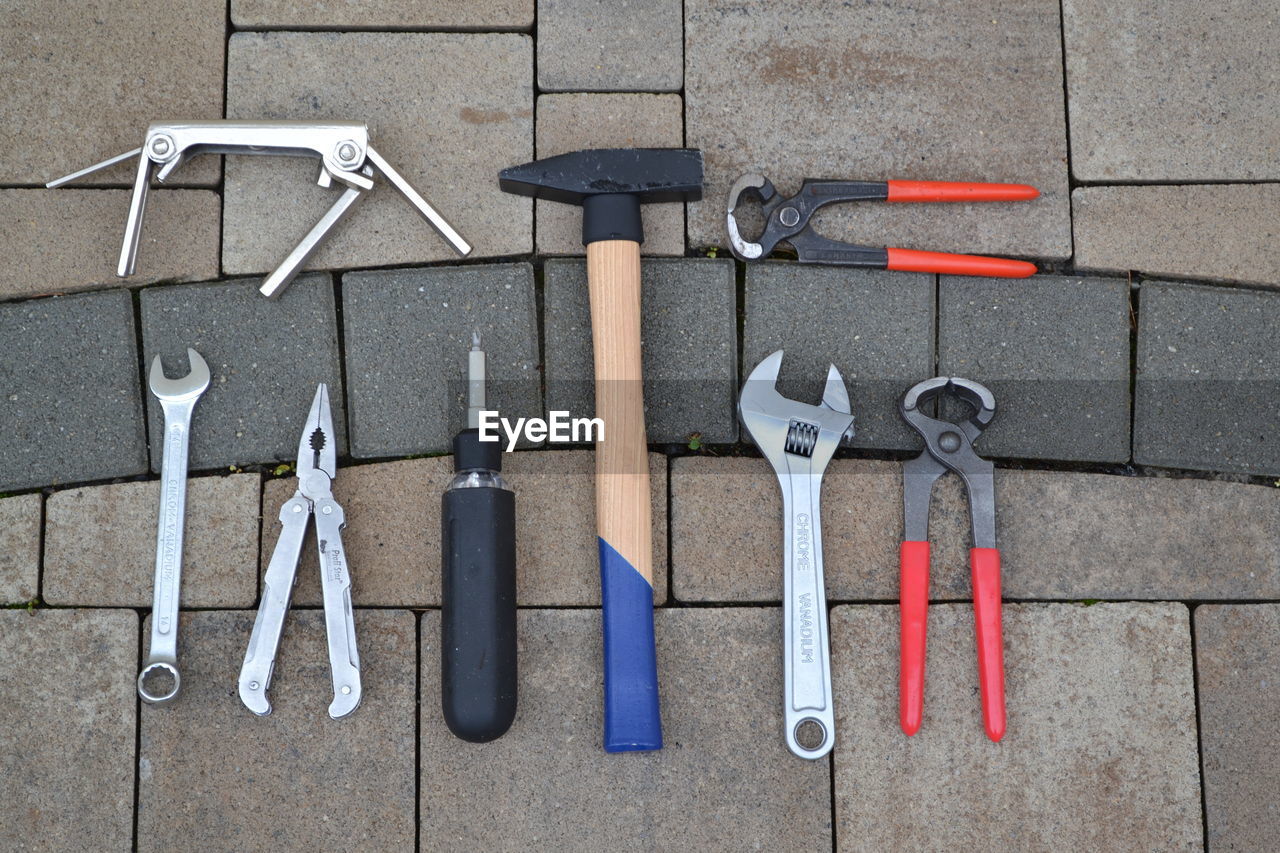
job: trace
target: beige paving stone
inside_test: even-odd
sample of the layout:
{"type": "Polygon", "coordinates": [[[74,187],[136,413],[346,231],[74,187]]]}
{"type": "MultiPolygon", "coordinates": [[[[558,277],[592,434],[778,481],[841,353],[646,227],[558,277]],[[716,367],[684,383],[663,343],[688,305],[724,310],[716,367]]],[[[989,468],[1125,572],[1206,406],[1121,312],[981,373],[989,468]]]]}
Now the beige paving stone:
{"type": "Polygon", "coordinates": [[[1272,847],[1280,830],[1280,817],[1274,792],[1280,787],[1280,683],[1280,604],[1198,606],[1194,612],[1199,703],[1208,846],[1215,850],[1263,850],[1272,847]]]}
{"type": "Polygon", "coordinates": [[[439,614],[424,613],[421,626],[421,846],[428,850],[524,850],[530,847],[561,850],[778,849],[827,850],[831,846],[830,763],[801,761],[787,752],[782,735],[781,617],[777,609],[707,609],[657,610],[656,625],[665,747],[660,751],[609,756],[602,750],[601,643],[599,612],[594,610],[525,610],[519,616],[520,669],[519,706],[513,728],[500,739],[479,747],[450,735],[439,712],[439,614]]]}
{"type": "MultiPolygon", "coordinates": [[[[0,6],[0,76],[5,82],[5,121],[0,124],[0,183],[40,184],[140,146],[147,125],[154,121],[221,117],[223,94],[226,12],[224,0],[203,0],[157,5],[121,0],[71,0],[52,4],[38,0],[18,0],[0,6]]],[[[220,174],[216,158],[205,158],[182,168],[173,178],[177,185],[211,185],[220,174]]],[[[90,185],[131,184],[135,171],[123,164],[84,180],[90,185]]]]}
{"type": "Polygon", "coordinates": [[[0,603],[16,603],[27,602],[35,598],[38,592],[42,513],[41,497],[38,493],[0,499],[0,603]]]}
{"type": "Polygon", "coordinates": [[[1171,276],[1238,281],[1280,287],[1280,186],[1273,184],[1245,185],[1081,187],[1072,192],[1073,223],[1077,269],[1117,273],[1140,272],[1149,276],[1171,276]]]}
{"type": "Polygon", "coordinates": [[[833,611],[833,680],[838,732],[834,758],[837,850],[1199,850],[1203,844],[1194,692],[1188,612],[1183,604],[1007,605],[1003,612],[1008,730],[1000,744],[990,742],[983,731],[974,658],[972,610],[965,604],[930,607],[924,723],[917,736],[907,738],[898,726],[898,616],[896,606],[841,606],[833,611]]]}
{"type": "MultiPolygon", "coordinates": [[[[358,605],[430,607],[440,605],[440,499],[453,474],[451,456],[347,467],[340,469],[334,484],[334,496],[343,506],[348,523],[343,536],[352,573],[354,602],[358,605]]],[[[503,474],[516,495],[517,595],[520,606],[600,604],[598,550],[594,510],[594,455],[589,451],[527,451],[503,456],[503,474]]],[[[661,604],[667,598],[666,521],[666,463],[661,454],[650,454],[655,588],[655,600],[661,604]]],[[[263,492],[261,568],[264,572],[279,535],[278,511],[296,488],[296,478],[267,480],[263,492]]],[[[322,602],[313,529],[309,529],[299,568],[294,603],[317,606],[322,602]]]]}
{"type": "Polygon", "coordinates": [[[231,20],[238,28],[297,28],[342,29],[381,28],[488,30],[501,29],[524,29],[532,26],[534,15],[534,0],[486,0],[482,2],[455,3],[448,0],[368,0],[357,3],[316,3],[305,0],[231,0],[231,20]]]}
{"type": "Polygon", "coordinates": [[[128,850],[132,844],[137,699],[135,685],[138,650],[138,616],[130,610],[65,610],[41,608],[29,613],[24,610],[0,610],[0,682],[6,686],[0,709],[0,821],[6,850],[128,850]]]}
{"type": "Polygon", "coordinates": [[[128,279],[117,278],[116,271],[130,194],[127,190],[27,189],[0,189],[0,219],[7,223],[0,240],[7,262],[0,269],[0,299],[71,291],[99,287],[143,284],[165,280],[185,281],[215,278],[219,275],[218,253],[221,204],[217,193],[197,190],[152,190],[148,197],[148,213],[141,237],[137,273],[128,279]]]}
{"type": "MultiPolygon", "coordinates": [[[[238,33],[230,38],[227,113],[231,118],[340,119],[368,122],[373,145],[475,247],[470,258],[527,253],[532,250],[532,200],[497,191],[496,180],[499,168],[533,159],[532,40],[521,34],[297,33],[238,33]]],[[[230,274],[261,273],[274,269],[338,198],[338,190],[316,187],[317,162],[307,158],[233,157],[227,161],[223,263],[230,274]]],[[[374,192],[353,211],[349,220],[331,234],[309,263],[309,269],[349,268],[457,259],[455,253],[383,178],[374,192]]]]}
{"type": "MultiPolygon", "coordinates": [[[[576,93],[543,95],[537,100],[536,157],[541,158],[589,148],[681,147],[683,140],[683,110],[681,97],[676,94],[600,94],[576,93]]],[[[583,255],[585,251],[582,241],[582,212],[580,206],[546,201],[536,201],[537,249],[540,254],[583,255]]],[[[684,203],[644,204],[642,211],[645,239],[642,250],[647,255],[684,255],[684,203]]]]}
{"type": "Polygon", "coordinates": [[[271,686],[272,714],[257,718],[238,700],[237,681],[254,615],[252,611],[200,611],[186,616],[180,636],[179,658],[183,663],[183,692],[171,707],[142,706],[140,734],[137,838],[139,851],[183,849],[198,838],[201,850],[320,849],[400,850],[413,846],[414,808],[415,617],[407,611],[356,611],[356,630],[362,668],[363,705],[349,717],[334,721],[326,713],[333,696],[322,611],[295,609],[290,611],[271,686]]]}
{"type": "MultiPolygon", "coordinates": [[[[47,499],[43,598],[51,604],[123,607],[148,607],[152,604],[160,488],[159,480],[82,488],[56,492],[47,499]]],[[[260,477],[255,473],[195,478],[188,480],[183,549],[181,602],[184,607],[252,607],[257,599],[256,559],[258,543],[260,477]]]]}
{"type": "Polygon", "coordinates": [[[537,67],[539,88],[544,91],[676,91],[682,86],[682,58],[681,43],[683,5],[675,0],[537,0],[538,60],[537,67]]]}

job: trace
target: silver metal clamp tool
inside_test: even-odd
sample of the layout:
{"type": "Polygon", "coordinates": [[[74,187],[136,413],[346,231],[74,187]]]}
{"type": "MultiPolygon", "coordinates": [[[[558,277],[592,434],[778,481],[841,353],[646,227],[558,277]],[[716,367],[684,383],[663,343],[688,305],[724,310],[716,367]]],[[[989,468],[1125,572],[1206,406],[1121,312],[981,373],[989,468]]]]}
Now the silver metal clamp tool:
{"type": "Polygon", "coordinates": [[[349,121],[314,122],[213,120],[202,122],[160,122],[149,125],[142,146],[45,184],[52,189],[135,157],[139,159],[117,272],[120,278],[134,274],[147,197],[152,177],[162,183],[185,161],[200,154],[250,154],[319,157],[322,166],[318,179],[319,186],[329,188],[335,180],[346,188],[338,200],[259,288],[265,297],[277,298],[327,236],[374,186],[374,172],[386,178],[436,231],[462,256],[469,254],[472,248],[414,187],[371,146],[367,124],[349,121]]]}

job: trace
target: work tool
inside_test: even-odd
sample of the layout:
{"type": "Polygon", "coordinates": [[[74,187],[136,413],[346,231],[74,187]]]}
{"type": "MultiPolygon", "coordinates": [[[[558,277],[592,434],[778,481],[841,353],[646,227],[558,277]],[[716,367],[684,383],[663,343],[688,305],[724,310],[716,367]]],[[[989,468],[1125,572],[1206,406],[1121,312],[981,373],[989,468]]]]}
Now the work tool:
{"type": "Polygon", "coordinates": [[[250,154],[318,157],[322,162],[317,184],[328,189],[335,180],[345,188],[338,200],[260,287],[261,294],[276,299],[330,233],[374,185],[374,173],[383,175],[460,255],[468,255],[472,248],[419,192],[370,145],[367,124],[353,121],[259,121],[213,120],[200,122],[160,122],[149,125],[142,146],[47,183],[49,189],[138,157],[138,164],[117,272],[119,278],[134,275],[147,196],[152,177],[162,184],[182,163],[199,154],[250,154]]]}
{"type": "Polygon", "coordinates": [[[784,610],[784,715],[786,744],[795,755],[812,760],[828,754],[835,743],[835,732],[822,549],[820,496],[823,474],[837,447],[854,436],[854,419],[844,379],[833,364],[829,367],[820,406],[788,400],[775,389],[784,353],[779,349],[759,363],[745,382],[739,401],[739,414],[750,435],[776,473],[782,493],[784,526],[783,606],[784,610]]]}
{"type": "Polygon", "coordinates": [[[867,268],[994,277],[1024,278],[1037,272],[1034,264],[1023,261],[970,255],[863,246],[832,240],[817,233],[809,222],[818,209],[834,203],[861,201],[910,202],[982,202],[1033,200],[1040,192],[1029,185],[896,180],[876,182],[804,179],[799,192],[791,198],[782,198],[768,179],[756,173],[741,176],[730,190],[727,209],[727,225],[732,253],[743,261],[758,260],[768,255],[782,240],[790,243],[800,262],[867,268]],[[759,199],[766,222],[762,234],[753,241],[742,237],[736,215],[737,207],[745,198],[759,199]]]}
{"type": "Polygon", "coordinates": [[[978,457],[972,446],[997,412],[992,392],[977,382],[955,377],[937,377],[916,384],[901,397],[900,415],[923,439],[926,447],[920,455],[904,464],[904,540],[900,553],[900,725],[907,735],[915,735],[922,722],[930,556],[928,536],[929,506],[934,483],[949,470],[959,475],[964,485],[969,505],[973,542],[970,557],[981,700],[985,732],[992,741],[1000,741],[1006,729],[1000,579],[1000,554],[996,547],[993,463],[978,457]],[[957,399],[973,410],[968,419],[954,423],[926,414],[925,408],[948,397],[957,399]]]}
{"type": "Polygon", "coordinates": [[[305,533],[312,517],[315,521],[328,648],[334,697],[327,712],[336,720],[354,712],[363,698],[351,596],[351,578],[340,532],[346,524],[342,507],[332,498],[331,485],[336,473],[336,442],[326,384],[319,384],[299,444],[296,468],[298,487],[293,496],[281,506],[279,517],[282,528],[264,576],[262,595],[238,681],[240,700],[257,715],[268,715],[272,709],[266,693],[270,685],[286,613],[289,608],[305,533]]]}
{"type": "Polygon", "coordinates": [[[644,241],[640,209],[642,203],[696,200],[701,197],[702,157],[695,149],[592,149],[561,155],[502,170],[498,184],[505,191],[582,206],[595,366],[596,416],[604,421],[604,435],[596,450],[596,504],[602,585],[605,710],[604,748],[610,752],[659,749],[662,743],[652,605],[651,510],[641,364],[639,245],[644,241]]]}
{"type": "Polygon", "coordinates": [[[490,741],[506,733],[514,720],[517,702],[515,500],[501,474],[502,454],[500,441],[480,441],[480,413],[486,409],[486,357],[476,332],[468,358],[468,426],[453,438],[454,476],[442,498],[442,549],[441,688],[443,714],[448,727],[457,737],[474,742],[490,741]]]}
{"type": "Polygon", "coordinates": [[[149,388],[161,405],[164,422],[160,501],[153,594],[151,633],[148,657],[137,679],[138,693],[143,700],[152,704],[165,704],[176,698],[182,684],[177,662],[177,646],[190,426],[195,405],[209,385],[211,377],[207,364],[196,350],[188,348],[189,374],[179,379],[166,378],[159,354],[153,359],[149,376],[149,388]]]}

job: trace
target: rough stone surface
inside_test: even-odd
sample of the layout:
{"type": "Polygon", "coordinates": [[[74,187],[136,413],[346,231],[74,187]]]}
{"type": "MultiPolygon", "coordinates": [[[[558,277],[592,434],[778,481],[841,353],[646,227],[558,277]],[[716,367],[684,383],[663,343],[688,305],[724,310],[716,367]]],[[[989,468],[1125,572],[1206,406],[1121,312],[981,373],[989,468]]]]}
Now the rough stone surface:
{"type": "Polygon", "coordinates": [[[829,763],[799,761],[786,750],[782,734],[781,619],[777,609],[661,609],[655,614],[665,747],[660,751],[611,756],[602,750],[601,643],[599,611],[521,611],[519,620],[520,656],[519,709],[511,731],[483,748],[467,744],[448,733],[439,710],[439,620],[435,613],[424,614],[421,627],[421,840],[422,848],[524,850],[532,845],[560,850],[779,849],[830,849],[829,763]],[[476,795],[488,791],[478,813],[476,795]]]}
{"type": "Polygon", "coordinates": [[[630,0],[620,3],[607,0],[538,0],[538,86],[543,91],[674,91],[681,89],[683,79],[681,39],[682,35],[682,6],[679,0],[630,0]]]}
{"type": "Polygon", "coordinates": [[[540,366],[533,272],[527,263],[354,273],[343,276],[343,304],[347,373],[351,388],[352,455],[359,457],[375,457],[450,450],[453,436],[466,426],[468,353],[474,332],[479,332],[486,357],[487,403],[507,418],[538,416],[541,412],[540,366]]]}
{"type": "Polygon", "coordinates": [[[18,603],[31,601],[38,593],[41,536],[41,498],[38,493],[0,499],[0,603],[18,603]]]}
{"type": "MultiPolygon", "coordinates": [[[[115,276],[130,193],[122,190],[11,190],[0,190],[0,217],[7,225],[0,242],[7,260],[0,270],[0,298],[45,294],[127,283],[115,276]]],[[[142,233],[136,275],[126,280],[131,285],[167,280],[190,280],[216,278],[219,273],[218,259],[220,200],[215,192],[184,190],[153,190],[148,197],[148,215],[142,233]]]]}
{"type": "Polygon", "coordinates": [[[131,611],[38,609],[31,613],[21,610],[0,610],[0,681],[6,685],[4,702],[0,704],[0,820],[9,850],[129,850],[133,834],[134,757],[137,701],[134,684],[137,662],[138,617],[131,611]]]}
{"type": "Polygon", "coordinates": [[[402,849],[413,846],[414,808],[415,618],[406,611],[355,611],[356,631],[362,667],[363,704],[353,715],[335,722],[326,713],[333,696],[322,612],[295,608],[289,614],[270,689],[272,714],[257,718],[239,702],[236,685],[254,615],[252,611],[203,611],[185,615],[178,656],[183,663],[183,693],[172,707],[143,706],[140,737],[137,840],[140,851],[183,848],[195,837],[205,850],[243,850],[269,843],[290,849],[330,848],[341,835],[341,846],[363,849],[402,849]]]}
{"type": "MultiPolygon", "coordinates": [[[[608,148],[681,147],[683,140],[683,113],[681,96],[674,94],[577,94],[542,95],[537,99],[536,154],[538,159],[588,148],[608,148]]],[[[542,254],[582,255],[586,252],[582,242],[582,211],[580,206],[541,200],[535,202],[537,250],[542,254]]],[[[641,251],[647,255],[683,255],[685,248],[684,203],[644,204],[642,213],[645,240],[641,251]]]]}
{"type": "MultiPolygon", "coordinates": [[[[982,279],[948,276],[941,278],[939,296],[939,374],[969,378],[985,385],[994,394],[998,414],[974,446],[982,456],[994,456],[1118,462],[1127,460],[1130,452],[1129,416],[1130,338],[1128,288],[1125,281],[1038,276],[1028,280],[982,279]]],[[[967,418],[968,407],[954,403],[943,407],[947,418],[967,418]]]]}
{"type": "Polygon", "coordinates": [[[1269,604],[1244,606],[1202,605],[1194,611],[1201,734],[1208,842],[1211,849],[1232,850],[1261,850],[1271,847],[1280,829],[1280,818],[1273,794],[1280,785],[1280,681],[1275,676],[1280,667],[1280,606],[1269,604]]]}
{"type": "Polygon", "coordinates": [[[0,491],[145,473],[147,461],[132,304],[127,291],[109,292],[0,304],[0,436],[0,491]]]}
{"type": "Polygon", "coordinates": [[[818,404],[831,362],[835,364],[846,382],[856,423],[854,446],[898,449],[922,447],[918,435],[901,422],[896,403],[908,386],[934,375],[934,275],[824,268],[779,262],[750,266],[747,271],[742,376],[744,381],[761,360],[777,349],[785,349],[779,384],[780,393],[792,399],[818,404]]]}
{"type": "MultiPolygon", "coordinates": [[[[737,368],[736,295],[733,263],[726,259],[684,259],[676,260],[647,260],[642,263],[642,349],[648,441],[686,443],[698,432],[706,443],[732,443],[737,439],[737,368]]],[[[549,260],[545,266],[544,320],[546,347],[547,408],[580,417],[594,414],[592,335],[585,262],[578,260],[549,260]]]]}
{"type": "MultiPolygon", "coordinates": [[[[209,365],[212,383],[196,405],[192,421],[189,468],[197,470],[284,460],[294,463],[302,430],[319,382],[327,382],[339,453],[346,448],[342,374],[340,370],[332,283],[328,275],[318,274],[298,277],[278,301],[266,300],[257,291],[257,279],[146,289],[140,295],[146,370],[158,354],[168,377],[186,376],[189,370],[186,348],[194,348],[209,365]]],[[[158,401],[147,391],[153,471],[158,471],[162,460],[163,416],[158,401]]]]}
{"type": "Polygon", "coordinates": [[[1102,0],[1065,0],[1063,9],[1073,174],[1080,180],[1164,181],[1274,179],[1280,176],[1275,163],[1280,155],[1280,89],[1262,82],[1280,78],[1280,58],[1265,46],[1280,40],[1280,18],[1273,3],[1263,7],[1245,0],[1203,5],[1193,0],[1144,0],[1118,8],[1102,0]]]}
{"type": "Polygon", "coordinates": [[[1182,604],[1007,605],[1003,612],[1008,730],[1000,744],[991,743],[983,732],[974,655],[972,610],[964,605],[930,607],[924,724],[917,736],[906,738],[898,727],[898,614],[895,606],[845,606],[833,611],[833,678],[838,729],[834,765],[838,848],[846,850],[1037,850],[1200,849],[1202,838],[1194,689],[1188,611],[1182,604]]]}
{"type": "MultiPolygon", "coordinates": [[[[221,116],[223,98],[226,10],[223,0],[204,0],[156,6],[123,0],[77,1],[51,5],[37,0],[19,0],[0,9],[0,75],[5,81],[5,120],[0,127],[0,183],[41,184],[139,146],[148,125],[155,120],[221,116]]],[[[216,158],[201,158],[174,174],[174,184],[213,184],[220,174],[216,158]]],[[[132,184],[137,161],[83,179],[86,184],[132,184]]]]}
{"type": "Polygon", "coordinates": [[[487,0],[483,2],[454,3],[447,0],[368,0],[358,3],[319,4],[300,0],[231,0],[231,21],[238,27],[345,29],[382,28],[491,30],[529,28],[534,20],[534,0],[487,0]]]}
{"type": "Polygon", "coordinates": [[[1134,270],[1150,275],[1232,280],[1280,287],[1280,234],[1276,224],[1280,219],[1280,186],[1273,184],[1250,185],[1082,187],[1072,193],[1076,263],[1077,269],[1124,273],[1134,270]]]}
{"type": "MultiPolygon", "coordinates": [[[[50,604],[148,608],[152,604],[160,482],[151,480],[55,492],[48,500],[46,511],[43,599],[50,604]]],[[[253,607],[258,597],[256,570],[259,518],[259,476],[253,473],[224,477],[199,477],[188,480],[183,549],[181,603],[185,607],[253,607]]]]}
{"type": "MultiPolygon", "coordinates": [[[[296,33],[237,33],[230,38],[227,113],[230,118],[338,119],[367,121],[374,148],[421,193],[474,248],[471,258],[528,253],[532,248],[532,201],[496,190],[496,173],[500,168],[533,159],[532,43],[528,36],[516,34],[296,33]]],[[[230,157],[226,169],[223,263],[229,274],[260,273],[274,269],[338,198],[339,191],[316,186],[317,163],[310,158],[230,157]]],[[[373,191],[315,253],[309,268],[343,268],[453,260],[458,256],[382,177],[373,191]]]]}
{"type": "Polygon", "coordinates": [[[1262,474],[1280,474],[1280,354],[1274,346],[1275,329],[1280,326],[1280,294],[1159,283],[1144,283],[1141,291],[1135,386],[1134,459],[1142,464],[1262,474]]]}
{"type": "MultiPolygon", "coordinates": [[[[342,468],[334,484],[335,498],[342,504],[349,524],[342,534],[352,572],[354,602],[361,606],[435,607],[440,605],[440,497],[453,475],[452,457],[438,457],[342,468]]],[[[516,495],[517,591],[520,606],[598,605],[600,600],[598,550],[595,528],[593,454],[584,451],[515,453],[504,457],[503,475],[516,495]]],[[[662,455],[650,454],[656,602],[665,602],[667,595],[666,465],[662,455]]],[[[264,572],[279,535],[278,511],[297,486],[294,477],[267,481],[264,489],[261,567],[264,572]]],[[[297,604],[316,607],[322,603],[313,528],[307,532],[293,601],[297,604]]]]}
{"type": "Polygon", "coordinates": [[[939,251],[1069,257],[1071,244],[1058,3],[1051,0],[984,0],[959,6],[943,3],[866,5],[826,0],[790,0],[755,7],[732,0],[692,0],[686,4],[686,139],[704,152],[706,172],[703,201],[689,206],[689,236],[692,246],[726,246],[724,204],[733,181],[746,172],[763,173],[786,195],[797,191],[803,178],[882,180],[891,179],[1015,182],[1035,185],[1043,195],[1035,202],[990,204],[852,204],[818,218],[819,231],[834,239],[939,251]]]}

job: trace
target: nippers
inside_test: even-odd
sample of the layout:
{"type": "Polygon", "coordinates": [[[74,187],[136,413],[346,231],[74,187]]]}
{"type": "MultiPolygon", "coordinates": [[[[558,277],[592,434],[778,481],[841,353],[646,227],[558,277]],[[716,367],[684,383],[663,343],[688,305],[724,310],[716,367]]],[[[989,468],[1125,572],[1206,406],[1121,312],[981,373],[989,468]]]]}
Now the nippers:
{"type": "Polygon", "coordinates": [[[917,733],[922,721],[930,555],[928,536],[929,504],[934,483],[950,470],[961,477],[968,497],[973,540],[970,556],[981,701],[985,731],[992,741],[1000,741],[1006,729],[1000,578],[1000,555],[996,545],[993,464],[974,453],[973,444],[997,412],[994,397],[988,389],[974,381],[953,377],[935,377],[912,386],[900,400],[900,413],[908,425],[921,435],[927,447],[920,455],[904,464],[904,540],[900,552],[900,724],[907,736],[917,733]],[[948,396],[956,398],[974,410],[967,420],[955,424],[926,414],[927,405],[948,396]]]}
{"type": "Polygon", "coordinates": [[[804,179],[799,192],[791,198],[782,198],[768,179],[755,173],[741,176],[730,190],[727,208],[727,225],[732,253],[742,261],[757,260],[766,256],[783,240],[794,248],[800,262],[878,269],[1014,278],[1029,277],[1037,271],[1035,265],[1025,261],[894,248],[875,248],[836,241],[819,235],[809,224],[814,212],[830,204],[858,201],[911,202],[967,202],[1031,200],[1039,197],[1038,189],[1027,185],[894,180],[877,182],[804,179]],[[760,201],[766,221],[764,232],[754,241],[743,238],[734,212],[741,200],[753,197],[760,201]]]}

